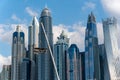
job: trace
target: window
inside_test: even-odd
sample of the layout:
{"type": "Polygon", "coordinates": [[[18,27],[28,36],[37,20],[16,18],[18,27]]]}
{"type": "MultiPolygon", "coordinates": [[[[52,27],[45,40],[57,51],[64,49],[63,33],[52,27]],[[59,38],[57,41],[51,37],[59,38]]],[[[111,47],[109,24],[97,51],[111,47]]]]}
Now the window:
{"type": "Polygon", "coordinates": [[[92,38],[89,38],[89,43],[92,43],[92,38]]]}
{"type": "Polygon", "coordinates": [[[88,40],[86,40],[85,43],[86,47],[88,47],[88,40]]]}

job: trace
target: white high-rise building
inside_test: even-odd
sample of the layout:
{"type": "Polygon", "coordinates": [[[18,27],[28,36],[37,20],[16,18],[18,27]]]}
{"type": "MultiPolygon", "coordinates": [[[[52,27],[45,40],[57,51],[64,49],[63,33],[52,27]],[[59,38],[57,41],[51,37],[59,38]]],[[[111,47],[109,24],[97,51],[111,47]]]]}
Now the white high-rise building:
{"type": "Polygon", "coordinates": [[[32,21],[33,31],[33,44],[35,48],[38,48],[38,40],[39,28],[39,23],[36,17],[34,16],[32,21]]]}
{"type": "Polygon", "coordinates": [[[120,59],[118,56],[119,56],[118,49],[117,34],[117,20],[114,18],[108,18],[104,20],[103,21],[103,25],[104,37],[104,41],[106,52],[107,60],[108,64],[109,76],[111,80],[120,80],[120,69],[117,67],[119,67],[120,59]]]}

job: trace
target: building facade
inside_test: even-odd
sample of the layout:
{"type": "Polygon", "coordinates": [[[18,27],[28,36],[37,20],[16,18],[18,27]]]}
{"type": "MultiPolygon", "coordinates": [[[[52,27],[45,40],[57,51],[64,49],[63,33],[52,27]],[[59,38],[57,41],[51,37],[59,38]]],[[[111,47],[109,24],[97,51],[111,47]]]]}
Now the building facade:
{"type": "Polygon", "coordinates": [[[33,50],[36,48],[38,48],[38,42],[39,38],[38,40],[39,34],[39,24],[37,19],[34,15],[32,22],[33,23],[29,26],[28,33],[28,58],[30,59],[31,63],[30,67],[31,65],[31,73],[32,71],[30,78],[31,76],[31,80],[34,80],[35,78],[35,70],[36,72],[35,67],[35,56],[36,52],[33,50]]]}
{"type": "Polygon", "coordinates": [[[31,72],[32,74],[31,67],[31,62],[29,58],[24,58],[21,60],[20,67],[20,80],[32,80],[31,77],[31,72]]]}
{"type": "Polygon", "coordinates": [[[108,63],[106,53],[104,44],[100,44],[99,47],[99,52],[100,62],[100,66],[101,76],[101,80],[110,80],[110,76],[108,67],[108,63]]]}
{"type": "Polygon", "coordinates": [[[81,70],[82,80],[85,80],[85,52],[80,52],[81,58],[81,70]]]}
{"type": "Polygon", "coordinates": [[[79,50],[77,46],[75,45],[77,44],[71,44],[71,45],[68,50],[68,52],[67,56],[68,54],[67,59],[67,80],[81,80],[81,77],[80,70],[81,72],[80,65],[81,64],[79,59],[80,58],[79,55],[79,50]]]}
{"type": "Polygon", "coordinates": [[[0,80],[11,80],[11,65],[3,65],[2,71],[0,75],[0,80]]]}
{"type": "Polygon", "coordinates": [[[16,30],[13,34],[12,45],[12,60],[11,73],[12,73],[11,76],[11,80],[20,80],[20,63],[22,59],[22,57],[23,59],[26,53],[25,50],[25,40],[24,33],[20,30],[20,26],[17,26],[16,30]]]}
{"type": "Polygon", "coordinates": [[[95,17],[92,12],[91,13],[88,17],[87,26],[85,34],[85,80],[100,80],[100,67],[99,60],[98,45],[98,40],[97,35],[96,22],[95,17]]]}
{"type": "MultiPolygon", "coordinates": [[[[60,78],[60,80],[67,80],[67,72],[66,74],[67,68],[67,61],[66,63],[67,59],[67,52],[69,44],[69,37],[68,39],[67,34],[66,36],[63,30],[62,32],[58,38],[58,40],[54,46],[54,56],[57,68],[58,73],[60,78]]],[[[56,75],[55,76],[55,80],[57,80],[56,75]]]]}
{"type": "Polygon", "coordinates": [[[35,56],[37,56],[36,60],[37,58],[36,62],[37,60],[37,65],[36,65],[38,73],[37,71],[38,76],[37,74],[38,79],[36,80],[54,80],[54,69],[52,60],[48,46],[47,41],[45,37],[45,35],[41,24],[43,24],[43,26],[45,30],[45,32],[48,38],[49,44],[51,48],[51,49],[53,53],[53,40],[52,25],[52,18],[49,10],[47,9],[49,8],[44,8],[42,11],[41,16],[39,20],[39,48],[44,49],[48,50],[47,51],[40,53],[35,56]]]}
{"type": "Polygon", "coordinates": [[[120,78],[120,69],[117,67],[120,67],[119,62],[120,60],[118,50],[117,35],[117,20],[114,18],[108,18],[104,20],[103,21],[103,27],[104,37],[104,41],[106,53],[108,65],[108,67],[110,75],[110,80],[119,80],[120,78]]]}

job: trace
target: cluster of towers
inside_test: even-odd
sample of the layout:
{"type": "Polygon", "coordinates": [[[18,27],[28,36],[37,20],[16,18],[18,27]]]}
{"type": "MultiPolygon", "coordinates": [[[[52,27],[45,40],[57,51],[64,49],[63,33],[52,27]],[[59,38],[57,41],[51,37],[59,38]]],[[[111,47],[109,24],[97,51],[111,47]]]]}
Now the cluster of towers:
{"type": "Polygon", "coordinates": [[[28,49],[25,48],[25,37],[24,32],[21,31],[20,26],[17,26],[16,30],[13,34],[12,45],[12,64],[10,65],[4,65],[1,74],[1,80],[58,80],[58,76],[59,78],[61,80],[120,80],[120,68],[119,70],[120,64],[120,60],[118,51],[117,34],[117,23],[115,18],[108,18],[104,20],[103,21],[104,42],[104,44],[98,44],[96,21],[94,14],[92,12],[88,17],[87,26],[85,32],[85,51],[80,53],[79,49],[76,44],[73,44],[69,45],[69,40],[70,40],[63,30],[62,32],[58,38],[57,42],[53,45],[53,39],[52,22],[52,18],[50,12],[46,7],[42,12],[38,22],[37,18],[35,16],[33,19],[32,23],[29,27],[28,32],[28,49]],[[50,54],[52,51],[53,59],[52,58],[50,54]],[[56,65],[57,71],[58,72],[55,72],[55,67],[56,65]],[[54,67],[53,62],[56,62],[54,67]],[[59,73],[57,77],[56,73],[59,73]]]}

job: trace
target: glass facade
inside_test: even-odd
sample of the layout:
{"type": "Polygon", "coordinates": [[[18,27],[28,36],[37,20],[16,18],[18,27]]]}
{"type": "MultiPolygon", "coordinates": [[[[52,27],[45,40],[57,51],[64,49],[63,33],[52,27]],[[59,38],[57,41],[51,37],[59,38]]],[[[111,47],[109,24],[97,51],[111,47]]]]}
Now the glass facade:
{"type": "Polygon", "coordinates": [[[104,44],[100,44],[102,45],[99,45],[99,53],[100,57],[99,55],[100,59],[100,64],[101,76],[101,80],[110,80],[110,76],[108,68],[108,64],[106,54],[105,48],[104,44]]]}
{"type": "Polygon", "coordinates": [[[52,51],[53,53],[53,40],[52,25],[52,19],[50,14],[50,10],[49,12],[48,8],[44,8],[41,14],[41,16],[39,20],[39,48],[40,48],[48,49],[46,50],[48,51],[41,53],[38,54],[36,60],[37,58],[37,70],[36,70],[38,74],[37,77],[39,78],[36,80],[54,80],[54,69],[52,61],[50,54],[50,52],[48,48],[47,39],[46,41],[45,35],[43,31],[41,23],[44,25],[45,33],[47,34],[48,40],[52,51]]]}
{"type": "Polygon", "coordinates": [[[67,69],[67,73],[68,77],[67,75],[68,79],[69,80],[81,80],[81,76],[82,78],[80,71],[81,71],[80,67],[81,69],[80,65],[81,67],[80,57],[79,50],[77,46],[75,45],[77,44],[71,44],[71,45],[68,50],[68,58],[67,65],[68,65],[67,69]]]}
{"type": "MultiPolygon", "coordinates": [[[[67,80],[67,72],[66,74],[67,68],[66,70],[67,66],[67,62],[66,64],[67,57],[65,56],[67,56],[67,52],[69,43],[69,39],[65,34],[63,30],[62,32],[58,38],[58,40],[54,46],[54,56],[57,68],[58,73],[60,78],[60,80],[67,80]]],[[[56,77],[56,73],[55,76],[55,80],[57,80],[56,77]]]]}
{"type": "Polygon", "coordinates": [[[30,59],[26,58],[24,58],[21,60],[20,67],[20,80],[31,80],[31,63],[30,59]]]}
{"type": "Polygon", "coordinates": [[[86,27],[85,40],[85,80],[92,80],[97,79],[95,80],[100,80],[100,73],[99,60],[98,45],[97,31],[96,26],[96,22],[95,17],[92,12],[88,17],[87,28],[86,27]]]}

